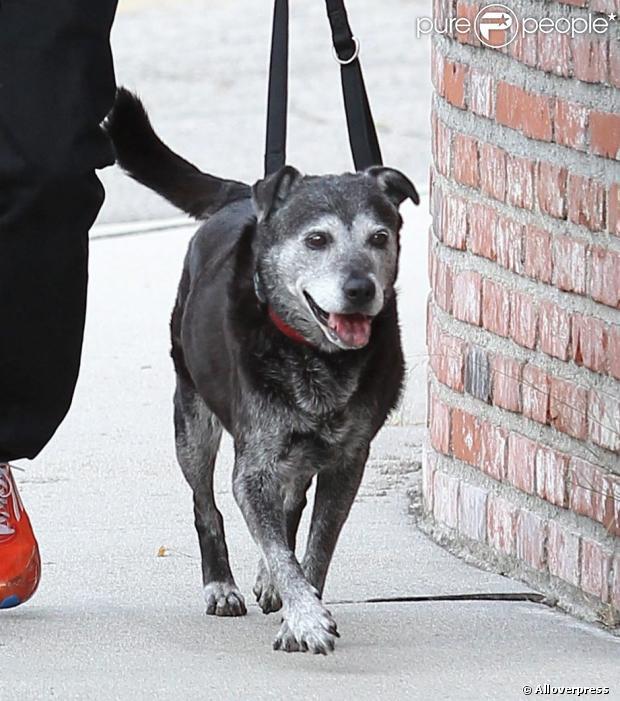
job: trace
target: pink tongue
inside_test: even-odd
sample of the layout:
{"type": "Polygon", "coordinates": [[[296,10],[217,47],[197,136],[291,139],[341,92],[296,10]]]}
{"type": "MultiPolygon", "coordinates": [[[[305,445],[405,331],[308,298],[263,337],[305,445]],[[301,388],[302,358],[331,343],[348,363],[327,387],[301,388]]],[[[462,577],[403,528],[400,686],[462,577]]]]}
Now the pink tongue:
{"type": "Polygon", "coordinates": [[[353,347],[361,347],[366,345],[370,339],[371,331],[371,319],[365,315],[357,314],[352,314],[346,315],[342,314],[330,313],[328,320],[328,325],[346,345],[353,347]]]}

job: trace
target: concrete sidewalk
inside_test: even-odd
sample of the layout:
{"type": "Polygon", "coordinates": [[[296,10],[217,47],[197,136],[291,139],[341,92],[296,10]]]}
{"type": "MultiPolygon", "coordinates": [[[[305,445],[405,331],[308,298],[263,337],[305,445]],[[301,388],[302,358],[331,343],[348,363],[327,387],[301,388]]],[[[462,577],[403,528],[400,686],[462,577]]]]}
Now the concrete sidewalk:
{"type": "MultiPolygon", "coordinates": [[[[254,604],[245,618],[221,621],[204,615],[190,493],[174,460],[171,415],[172,370],[168,355],[167,322],[190,228],[92,242],[91,288],[83,370],[72,412],[43,456],[17,476],[41,542],[45,571],[40,591],[30,604],[0,615],[0,701],[54,699],[275,699],[292,696],[303,699],[521,699],[523,684],[607,686],[620,696],[619,640],[539,604],[501,601],[434,601],[367,603],[368,599],[494,593],[527,593],[525,586],[467,566],[418,533],[407,514],[406,490],[418,481],[423,432],[414,411],[400,415],[377,438],[362,489],[340,542],[325,593],[343,634],[335,654],[327,658],[273,652],[270,645],[278,627],[278,616],[265,617],[254,604]]],[[[426,224],[424,213],[410,217],[404,241],[401,306],[410,355],[423,349],[424,252],[413,232],[426,224]]],[[[217,497],[225,519],[233,569],[249,604],[258,555],[230,493],[231,446],[227,440],[217,470],[217,497]]]]}

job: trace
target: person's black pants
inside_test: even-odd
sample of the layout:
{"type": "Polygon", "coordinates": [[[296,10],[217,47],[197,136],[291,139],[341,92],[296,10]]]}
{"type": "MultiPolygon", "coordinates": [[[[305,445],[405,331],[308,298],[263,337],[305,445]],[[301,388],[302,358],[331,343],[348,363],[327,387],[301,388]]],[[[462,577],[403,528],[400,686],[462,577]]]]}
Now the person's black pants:
{"type": "Polygon", "coordinates": [[[110,145],[98,126],[114,101],[115,82],[108,38],[118,0],[0,0],[0,462],[26,457],[33,458],[49,440],[70,407],[79,368],[85,315],[89,230],[103,202],[103,189],[94,171],[114,161],[110,145]]]}

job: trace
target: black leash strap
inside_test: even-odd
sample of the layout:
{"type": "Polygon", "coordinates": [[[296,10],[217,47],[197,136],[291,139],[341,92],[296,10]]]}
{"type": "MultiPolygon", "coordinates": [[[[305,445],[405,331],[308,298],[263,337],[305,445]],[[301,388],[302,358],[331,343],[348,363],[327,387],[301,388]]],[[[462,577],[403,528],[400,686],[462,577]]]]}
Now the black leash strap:
{"type": "Polygon", "coordinates": [[[337,59],[341,66],[341,77],[347,122],[350,143],[356,170],[363,170],[374,165],[382,165],[382,157],[361,68],[359,57],[360,44],[353,34],[348,21],[344,0],[326,0],[327,10],[332,32],[334,49],[337,59]]]}
{"type": "Polygon", "coordinates": [[[264,168],[266,176],[276,171],[286,164],[286,151],[288,91],[288,69],[289,7],[288,0],[275,0],[269,75],[269,81],[267,127],[264,168]]]}
{"type": "MultiPolygon", "coordinates": [[[[374,165],[382,165],[382,157],[359,60],[360,45],[351,30],[343,0],[325,0],[332,33],[335,56],[341,67],[341,78],[350,144],[356,170],[362,170],[374,165]]],[[[269,81],[267,132],[265,160],[265,175],[269,175],[285,165],[286,157],[288,58],[288,0],[275,0],[269,81]]]]}

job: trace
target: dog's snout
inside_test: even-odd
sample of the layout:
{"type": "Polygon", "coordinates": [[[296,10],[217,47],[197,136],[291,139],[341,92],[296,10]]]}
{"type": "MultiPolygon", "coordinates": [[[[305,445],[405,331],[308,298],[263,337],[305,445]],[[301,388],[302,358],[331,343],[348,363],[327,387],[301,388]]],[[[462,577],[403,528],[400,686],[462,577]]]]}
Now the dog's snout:
{"type": "Polygon", "coordinates": [[[365,304],[371,302],[374,298],[376,294],[376,287],[374,281],[367,277],[352,276],[344,283],[344,292],[348,300],[357,304],[365,304]]]}

